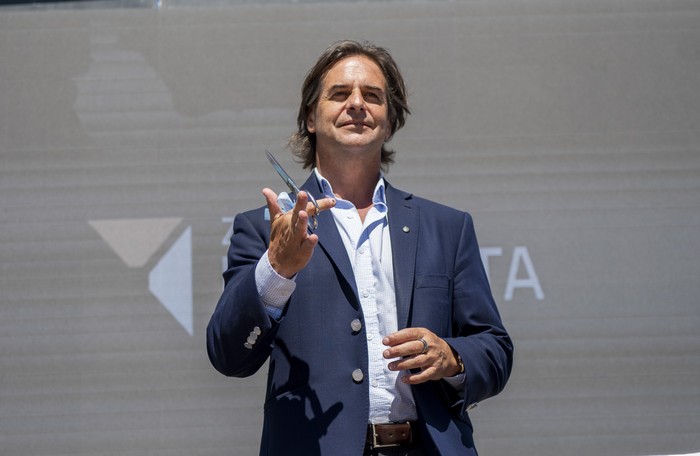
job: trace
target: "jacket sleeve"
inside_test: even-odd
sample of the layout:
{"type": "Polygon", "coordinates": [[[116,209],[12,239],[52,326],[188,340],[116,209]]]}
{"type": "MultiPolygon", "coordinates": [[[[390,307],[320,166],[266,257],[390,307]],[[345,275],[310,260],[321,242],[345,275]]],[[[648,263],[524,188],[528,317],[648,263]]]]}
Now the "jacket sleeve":
{"type": "Polygon", "coordinates": [[[265,362],[269,356],[278,326],[278,322],[271,318],[265,309],[259,297],[255,280],[255,267],[266,250],[269,242],[269,226],[263,219],[263,210],[257,210],[237,215],[233,225],[233,233],[228,253],[228,268],[224,273],[224,289],[207,328],[207,350],[211,363],[218,371],[227,376],[246,377],[254,374],[265,362]]]}
{"type": "Polygon", "coordinates": [[[503,390],[510,375],[513,361],[513,344],[503,324],[492,295],[480,255],[472,219],[469,213],[465,215],[455,259],[455,272],[453,294],[453,337],[444,339],[460,354],[465,367],[466,380],[462,396],[464,400],[461,411],[465,412],[481,401],[497,394],[503,390]]]}

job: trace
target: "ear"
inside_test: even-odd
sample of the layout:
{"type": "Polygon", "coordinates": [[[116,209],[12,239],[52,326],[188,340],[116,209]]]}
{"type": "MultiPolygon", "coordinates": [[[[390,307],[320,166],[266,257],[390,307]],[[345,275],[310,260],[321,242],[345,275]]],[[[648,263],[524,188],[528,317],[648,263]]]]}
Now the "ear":
{"type": "Polygon", "coordinates": [[[314,134],[315,134],[315,113],[314,109],[311,109],[308,114],[306,120],[306,128],[309,133],[314,134]]]}

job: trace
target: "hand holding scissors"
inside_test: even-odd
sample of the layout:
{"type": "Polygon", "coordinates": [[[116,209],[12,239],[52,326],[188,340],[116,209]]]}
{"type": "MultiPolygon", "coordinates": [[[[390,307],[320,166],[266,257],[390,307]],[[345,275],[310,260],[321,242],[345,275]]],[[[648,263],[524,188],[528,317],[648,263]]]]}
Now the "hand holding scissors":
{"type": "Polygon", "coordinates": [[[290,278],[304,268],[310,259],[314,248],[318,241],[318,237],[312,230],[316,229],[318,225],[316,217],[320,211],[329,209],[335,205],[335,200],[330,198],[324,198],[317,201],[307,192],[300,189],[269,152],[266,152],[268,159],[289,188],[290,192],[296,195],[296,201],[293,209],[286,212],[282,210],[277,201],[277,194],[269,188],[262,189],[267,202],[271,223],[270,244],[268,250],[268,258],[273,269],[282,276],[290,278]]]}
{"type": "MultiPolygon", "coordinates": [[[[289,175],[282,167],[270,152],[266,150],[265,152],[271,164],[288,187],[291,193],[298,199],[298,196],[301,190],[300,189],[289,175]]],[[[313,196],[307,193],[308,198],[315,208],[315,213],[311,215],[308,223],[309,229],[313,230],[317,229],[318,225],[316,215],[321,211],[318,204],[313,196]]]]}

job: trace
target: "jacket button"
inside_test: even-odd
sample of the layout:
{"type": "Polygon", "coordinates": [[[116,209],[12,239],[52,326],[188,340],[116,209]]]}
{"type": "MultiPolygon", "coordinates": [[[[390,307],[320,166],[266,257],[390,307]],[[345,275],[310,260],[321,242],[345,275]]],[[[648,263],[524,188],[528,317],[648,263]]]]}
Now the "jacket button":
{"type": "Polygon", "coordinates": [[[357,383],[361,383],[364,377],[364,375],[361,369],[357,368],[359,369],[355,369],[352,373],[352,376],[353,380],[357,383]]]}
{"type": "Polygon", "coordinates": [[[354,319],[351,323],[351,329],[355,332],[359,332],[362,328],[362,324],[360,320],[358,319],[354,319]]]}

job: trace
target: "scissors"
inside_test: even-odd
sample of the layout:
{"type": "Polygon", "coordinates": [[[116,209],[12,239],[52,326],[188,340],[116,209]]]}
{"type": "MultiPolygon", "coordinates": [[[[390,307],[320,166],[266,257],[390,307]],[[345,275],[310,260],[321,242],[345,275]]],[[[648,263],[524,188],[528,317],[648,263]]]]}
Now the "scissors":
{"type": "MultiPolygon", "coordinates": [[[[300,189],[289,175],[269,151],[265,150],[268,159],[273,167],[288,187],[291,193],[297,197],[300,189]]],[[[310,202],[314,205],[316,210],[315,215],[311,216],[308,222],[309,228],[313,230],[317,229],[318,225],[316,214],[320,212],[319,206],[314,197],[310,193],[306,192],[310,202]]]]}

